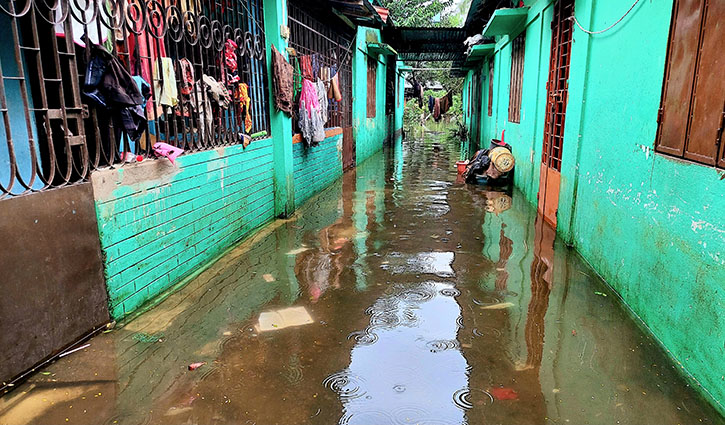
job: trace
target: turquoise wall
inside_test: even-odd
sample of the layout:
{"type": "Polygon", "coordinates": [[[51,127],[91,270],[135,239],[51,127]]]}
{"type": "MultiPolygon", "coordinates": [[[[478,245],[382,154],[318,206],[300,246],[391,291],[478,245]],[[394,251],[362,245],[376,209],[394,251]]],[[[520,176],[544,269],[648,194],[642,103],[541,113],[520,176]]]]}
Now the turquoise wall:
{"type": "MultiPolygon", "coordinates": [[[[604,34],[590,36],[575,28],[570,75],[557,232],[585,258],[617,292],[682,367],[683,372],[696,380],[704,394],[724,413],[725,387],[720,368],[715,367],[725,356],[725,238],[725,183],[722,171],[655,154],[654,146],[673,0],[662,3],[641,2],[616,28],[604,34]]],[[[516,35],[498,37],[495,55],[493,115],[487,116],[488,84],[486,80],[482,108],[483,142],[505,131],[517,159],[515,181],[530,202],[536,203],[546,101],[546,85],[551,37],[552,8],[549,0],[527,2],[530,8],[525,26],[526,38],[521,124],[507,122],[511,59],[510,42],[516,35]]],[[[596,1],[578,0],[574,9],[581,25],[596,30],[608,27],[632,5],[629,0],[596,1]]],[[[486,76],[488,64],[481,64],[486,76]]]]}
{"type": "Polygon", "coordinates": [[[102,251],[104,255],[106,279],[112,318],[119,319],[202,268],[229,247],[274,218],[273,157],[272,139],[255,141],[245,150],[240,145],[183,155],[177,159],[177,167],[164,160],[148,161],[119,168],[94,172],[92,176],[102,251]]]}
{"type": "Polygon", "coordinates": [[[386,69],[389,57],[381,55],[368,55],[367,50],[367,42],[383,42],[380,30],[361,26],[357,30],[352,66],[353,70],[353,132],[356,145],[356,162],[360,164],[383,146],[387,133],[385,110],[385,89],[386,69]],[[367,63],[371,60],[377,61],[376,86],[376,114],[374,118],[367,118],[367,63]]]}
{"type": "Polygon", "coordinates": [[[330,185],[342,175],[342,136],[341,129],[335,128],[328,132],[328,137],[317,146],[306,148],[303,143],[297,143],[293,145],[294,183],[295,207],[298,208],[311,197],[330,185]]]}

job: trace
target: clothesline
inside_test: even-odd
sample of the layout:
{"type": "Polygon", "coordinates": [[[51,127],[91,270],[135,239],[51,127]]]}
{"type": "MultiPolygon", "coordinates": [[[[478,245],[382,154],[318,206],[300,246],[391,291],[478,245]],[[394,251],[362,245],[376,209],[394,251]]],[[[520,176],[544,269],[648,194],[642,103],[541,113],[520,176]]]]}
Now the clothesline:
{"type": "MultiPolygon", "coordinates": [[[[345,55],[342,60],[338,65],[337,69],[334,75],[332,75],[327,79],[319,79],[324,83],[332,81],[335,77],[339,73],[341,68],[345,63],[348,59],[351,47],[355,40],[352,40],[345,51],[345,55]]],[[[305,78],[304,75],[293,71],[293,75],[305,78]]],[[[295,57],[299,60],[299,56],[295,55],[295,57]]]]}

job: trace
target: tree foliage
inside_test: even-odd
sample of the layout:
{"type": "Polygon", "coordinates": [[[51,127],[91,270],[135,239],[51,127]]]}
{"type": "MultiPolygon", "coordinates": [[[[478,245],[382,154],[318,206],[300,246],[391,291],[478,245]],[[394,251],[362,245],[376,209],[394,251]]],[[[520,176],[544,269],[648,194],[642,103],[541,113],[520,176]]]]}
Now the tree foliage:
{"type": "Polygon", "coordinates": [[[447,26],[447,20],[440,17],[448,1],[442,2],[439,0],[382,0],[381,3],[388,8],[396,26],[415,27],[432,27],[447,26]]]}

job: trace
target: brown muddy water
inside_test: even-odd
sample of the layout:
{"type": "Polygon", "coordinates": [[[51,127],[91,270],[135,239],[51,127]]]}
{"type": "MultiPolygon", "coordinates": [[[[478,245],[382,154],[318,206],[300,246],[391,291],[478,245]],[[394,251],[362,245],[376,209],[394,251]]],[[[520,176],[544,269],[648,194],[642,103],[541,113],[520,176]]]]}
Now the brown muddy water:
{"type": "Polygon", "coordinates": [[[656,344],[625,311],[615,295],[577,255],[559,242],[519,192],[503,193],[457,183],[454,163],[459,158],[458,147],[428,133],[425,138],[380,152],[307,203],[291,219],[273,223],[231,251],[193,281],[141,316],[91,340],[88,348],[58,360],[0,399],[0,424],[500,424],[680,424],[723,423],[723,419],[687,384],[656,344]],[[187,370],[193,362],[207,362],[194,371],[187,370]]]}

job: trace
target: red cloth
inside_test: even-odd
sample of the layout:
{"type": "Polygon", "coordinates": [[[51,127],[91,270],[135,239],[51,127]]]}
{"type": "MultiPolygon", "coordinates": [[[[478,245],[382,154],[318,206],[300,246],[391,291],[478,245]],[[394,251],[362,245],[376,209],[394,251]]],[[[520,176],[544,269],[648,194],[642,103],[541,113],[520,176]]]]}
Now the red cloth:
{"type": "Polygon", "coordinates": [[[308,80],[314,81],[314,75],[312,69],[312,63],[310,55],[305,55],[300,58],[301,67],[303,77],[308,80]]]}

